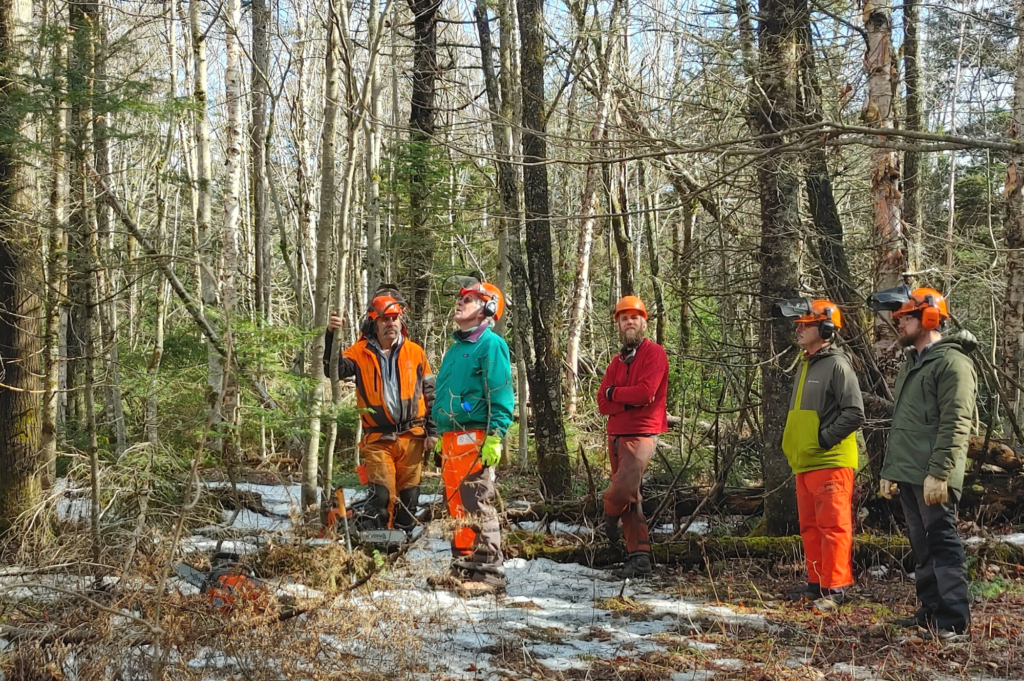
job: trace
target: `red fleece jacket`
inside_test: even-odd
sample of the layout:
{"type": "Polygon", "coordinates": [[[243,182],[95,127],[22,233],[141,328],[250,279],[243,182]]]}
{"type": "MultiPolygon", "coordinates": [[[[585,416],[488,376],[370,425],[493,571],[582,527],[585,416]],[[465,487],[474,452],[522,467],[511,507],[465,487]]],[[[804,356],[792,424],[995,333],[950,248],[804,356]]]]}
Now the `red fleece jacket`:
{"type": "Polygon", "coordinates": [[[669,366],[666,353],[660,345],[646,339],[641,342],[631,360],[627,363],[621,353],[616,355],[608,366],[597,396],[600,413],[609,417],[607,431],[608,435],[652,435],[666,432],[668,428],[666,405],[669,366]],[[609,387],[614,388],[608,397],[609,387]]]}

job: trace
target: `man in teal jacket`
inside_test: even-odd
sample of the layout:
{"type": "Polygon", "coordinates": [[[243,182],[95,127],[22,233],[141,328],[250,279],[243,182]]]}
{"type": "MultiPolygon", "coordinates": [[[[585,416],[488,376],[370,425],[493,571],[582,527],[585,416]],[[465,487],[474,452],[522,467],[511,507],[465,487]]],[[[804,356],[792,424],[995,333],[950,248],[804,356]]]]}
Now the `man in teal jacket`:
{"type": "Polygon", "coordinates": [[[908,527],[908,535],[916,561],[915,584],[920,606],[914,616],[897,622],[902,625],[926,627],[941,639],[952,639],[969,632],[970,618],[965,548],[957,530],[957,506],[962,488],[968,443],[975,409],[977,376],[969,354],[977,345],[975,337],[966,331],[944,336],[941,331],[949,315],[946,300],[938,291],[922,287],[913,291],[902,287],[875,294],[871,300],[876,310],[890,309],[899,326],[899,343],[907,349],[907,358],[896,379],[894,412],[880,481],[880,494],[888,499],[899,493],[908,527]]]}
{"type": "Polygon", "coordinates": [[[450,575],[468,590],[504,590],[505,584],[499,520],[492,502],[495,496],[494,467],[500,460],[502,448],[501,441],[511,423],[514,403],[508,344],[490,328],[504,313],[504,298],[493,284],[483,282],[462,289],[453,318],[459,328],[454,334],[454,342],[445,353],[437,377],[433,416],[441,436],[442,470],[449,512],[454,519],[462,519],[454,533],[451,546],[455,558],[450,575]]]}

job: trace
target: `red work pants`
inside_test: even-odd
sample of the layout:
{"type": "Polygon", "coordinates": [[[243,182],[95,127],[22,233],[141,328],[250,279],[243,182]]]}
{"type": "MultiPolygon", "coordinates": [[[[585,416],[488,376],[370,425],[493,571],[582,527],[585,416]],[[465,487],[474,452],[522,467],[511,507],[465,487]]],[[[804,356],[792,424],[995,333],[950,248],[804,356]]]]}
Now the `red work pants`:
{"type": "Polygon", "coordinates": [[[611,485],[605,492],[603,498],[605,515],[621,518],[623,535],[629,552],[650,552],[649,530],[642,509],[641,482],[647,466],[653,455],[656,442],[655,437],[621,436],[609,436],[608,441],[609,460],[612,472],[611,485]]]}
{"type": "Polygon", "coordinates": [[[500,523],[493,503],[496,493],[492,469],[483,467],[480,458],[480,451],[486,434],[484,430],[445,432],[442,436],[442,471],[449,514],[454,519],[470,518],[470,523],[458,523],[451,543],[453,556],[469,558],[481,570],[492,570],[502,566],[500,523]]]}
{"type": "Polygon", "coordinates": [[[851,586],[854,582],[852,567],[853,528],[852,517],[852,501],[854,474],[853,468],[829,468],[796,474],[797,498],[801,536],[803,541],[809,583],[819,583],[822,589],[836,589],[851,586]]]}

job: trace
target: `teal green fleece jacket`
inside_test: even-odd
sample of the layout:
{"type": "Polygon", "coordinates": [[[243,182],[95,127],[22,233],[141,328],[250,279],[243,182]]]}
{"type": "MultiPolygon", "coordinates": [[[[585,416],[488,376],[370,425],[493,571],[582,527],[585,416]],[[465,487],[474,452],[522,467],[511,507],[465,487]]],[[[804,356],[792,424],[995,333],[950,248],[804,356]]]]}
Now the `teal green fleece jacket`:
{"type": "Polygon", "coordinates": [[[453,334],[454,342],[445,353],[436,380],[436,397],[431,411],[439,433],[466,430],[484,430],[489,434],[503,436],[511,424],[515,401],[512,384],[509,348],[505,340],[488,327],[482,331],[478,328],[467,332],[459,331],[453,334]]]}

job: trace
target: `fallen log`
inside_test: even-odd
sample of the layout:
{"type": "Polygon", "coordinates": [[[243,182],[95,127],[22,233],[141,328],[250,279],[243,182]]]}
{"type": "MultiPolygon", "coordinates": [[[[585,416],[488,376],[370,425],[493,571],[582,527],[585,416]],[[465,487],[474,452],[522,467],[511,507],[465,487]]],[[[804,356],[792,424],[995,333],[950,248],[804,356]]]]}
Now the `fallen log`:
{"type": "Polygon", "coordinates": [[[983,451],[983,446],[986,438],[976,435],[970,437],[967,457],[973,460],[979,460],[983,463],[998,467],[1008,472],[1020,471],[1024,466],[1024,453],[1017,451],[1001,441],[990,439],[983,451]]]}
{"type": "MultiPolygon", "coordinates": [[[[798,536],[783,537],[694,537],[678,542],[652,544],[652,550],[656,563],[719,570],[729,562],[739,560],[802,563],[802,539],[798,536]]],[[[530,559],[545,558],[562,563],[577,563],[597,568],[608,566],[623,560],[622,552],[603,543],[550,545],[547,536],[534,533],[512,532],[506,537],[505,555],[530,559]]],[[[856,537],[854,547],[855,569],[863,570],[876,565],[910,572],[914,569],[912,552],[908,540],[904,537],[869,535],[863,534],[856,537]]],[[[967,544],[967,555],[976,559],[969,562],[972,573],[988,562],[1024,566],[1024,547],[991,539],[967,544]]]]}

